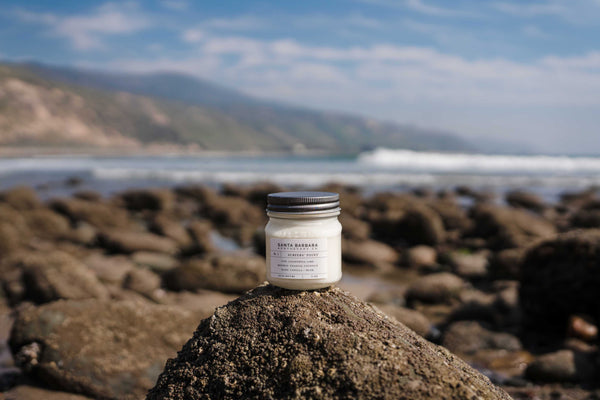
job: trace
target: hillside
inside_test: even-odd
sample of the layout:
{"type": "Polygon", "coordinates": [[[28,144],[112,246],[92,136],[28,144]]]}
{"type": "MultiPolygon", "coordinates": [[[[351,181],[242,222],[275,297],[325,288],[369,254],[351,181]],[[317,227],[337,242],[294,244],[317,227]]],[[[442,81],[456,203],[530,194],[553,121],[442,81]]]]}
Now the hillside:
{"type": "Polygon", "coordinates": [[[134,148],[150,144],[173,144],[207,150],[240,151],[244,150],[267,151],[289,151],[300,148],[337,153],[352,153],[377,146],[426,150],[473,150],[471,145],[454,136],[342,114],[315,111],[261,101],[220,86],[183,75],[165,73],[147,75],[113,74],[42,66],[38,64],[1,64],[0,69],[0,145],[23,146],[87,146],[109,148],[134,148]]]}

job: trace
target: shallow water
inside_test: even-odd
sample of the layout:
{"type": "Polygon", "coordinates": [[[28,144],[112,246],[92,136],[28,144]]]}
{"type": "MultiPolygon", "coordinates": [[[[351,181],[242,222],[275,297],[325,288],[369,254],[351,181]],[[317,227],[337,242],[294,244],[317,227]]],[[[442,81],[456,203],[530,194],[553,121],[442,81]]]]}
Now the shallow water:
{"type": "Polygon", "coordinates": [[[427,187],[439,190],[464,185],[501,194],[510,189],[526,189],[537,193],[548,201],[555,201],[561,192],[579,190],[592,186],[600,186],[600,158],[541,156],[501,156],[433,153],[380,149],[353,157],[298,156],[146,156],[112,157],[80,156],[44,156],[24,158],[0,158],[0,190],[20,184],[36,186],[43,198],[67,195],[76,190],[92,189],[106,195],[132,187],[173,186],[184,183],[200,183],[216,186],[226,183],[246,184],[269,181],[288,187],[315,187],[333,182],[361,187],[367,194],[379,191],[402,191],[417,187],[427,187]],[[67,179],[75,177],[82,182],[76,185],[66,183],[67,179]]]}

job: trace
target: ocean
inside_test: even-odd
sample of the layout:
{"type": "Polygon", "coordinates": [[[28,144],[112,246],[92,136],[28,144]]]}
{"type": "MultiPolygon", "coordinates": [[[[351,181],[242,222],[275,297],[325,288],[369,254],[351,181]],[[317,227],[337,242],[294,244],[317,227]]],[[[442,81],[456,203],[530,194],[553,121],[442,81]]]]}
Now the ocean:
{"type": "Polygon", "coordinates": [[[471,154],[457,154],[386,149],[382,148],[360,154],[354,157],[337,157],[298,155],[246,156],[216,155],[190,156],[166,155],[156,156],[101,157],[97,156],[45,156],[14,158],[10,157],[0,158],[0,189],[21,185],[35,186],[43,198],[65,195],[77,190],[92,189],[106,195],[133,187],[175,186],[185,183],[202,183],[217,187],[225,183],[246,184],[269,181],[291,188],[313,188],[333,182],[357,186],[369,193],[380,191],[402,191],[418,187],[427,187],[435,190],[448,189],[463,185],[500,194],[512,189],[523,189],[537,193],[549,201],[555,201],[562,192],[580,190],[593,186],[600,186],[600,157],[546,156],[518,156],[471,154]]]}

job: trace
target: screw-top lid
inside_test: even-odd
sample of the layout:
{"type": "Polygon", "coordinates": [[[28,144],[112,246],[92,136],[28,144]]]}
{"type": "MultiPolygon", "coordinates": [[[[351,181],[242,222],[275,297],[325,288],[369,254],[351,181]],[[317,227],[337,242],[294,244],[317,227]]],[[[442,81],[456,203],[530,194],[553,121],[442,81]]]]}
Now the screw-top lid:
{"type": "Polygon", "coordinates": [[[267,211],[294,213],[299,213],[320,211],[333,210],[339,208],[340,202],[338,193],[326,192],[301,191],[299,192],[282,192],[269,194],[267,200],[267,211]]]}

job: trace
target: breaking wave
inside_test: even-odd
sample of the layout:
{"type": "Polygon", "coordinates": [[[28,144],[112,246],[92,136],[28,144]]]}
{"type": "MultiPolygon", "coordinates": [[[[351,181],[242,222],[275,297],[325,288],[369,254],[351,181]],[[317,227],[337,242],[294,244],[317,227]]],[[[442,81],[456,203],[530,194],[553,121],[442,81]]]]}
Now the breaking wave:
{"type": "Polygon", "coordinates": [[[509,173],[521,174],[536,173],[552,173],[565,174],[596,173],[600,172],[600,158],[594,157],[548,156],[536,155],[527,156],[505,155],[459,154],[428,152],[421,152],[406,150],[398,150],[379,148],[373,151],[361,153],[358,157],[358,162],[366,165],[405,171],[420,171],[434,173],[465,173],[469,174],[496,173],[500,174],[509,173]]]}

